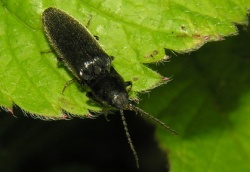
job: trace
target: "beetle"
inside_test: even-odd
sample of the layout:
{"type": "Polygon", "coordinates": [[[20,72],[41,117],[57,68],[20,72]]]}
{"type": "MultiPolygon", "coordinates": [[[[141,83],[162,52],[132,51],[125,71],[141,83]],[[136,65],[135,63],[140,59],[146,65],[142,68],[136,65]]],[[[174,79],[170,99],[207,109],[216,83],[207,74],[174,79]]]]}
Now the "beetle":
{"type": "Polygon", "coordinates": [[[137,167],[139,168],[139,161],[129,133],[123,110],[130,110],[145,116],[158,123],[173,133],[178,134],[164,123],[158,119],[150,115],[134,105],[132,100],[129,99],[129,95],[128,93],[132,86],[132,81],[126,81],[126,83],[120,74],[119,74],[111,64],[114,58],[114,57],[108,55],[102,48],[95,37],[90,33],[88,29],[68,14],[56,8],[50,7],[43,12],[42,17],[43,26],[47,37],[52,46],[58,55],[59,60],[62,60],[75,77],[77,81],[80,85],[89,87],[91,91],[87,93],[87,97],[102,105],[110,106],[120,111],[121,116],[128,142],[134,155],[137,167]]]}

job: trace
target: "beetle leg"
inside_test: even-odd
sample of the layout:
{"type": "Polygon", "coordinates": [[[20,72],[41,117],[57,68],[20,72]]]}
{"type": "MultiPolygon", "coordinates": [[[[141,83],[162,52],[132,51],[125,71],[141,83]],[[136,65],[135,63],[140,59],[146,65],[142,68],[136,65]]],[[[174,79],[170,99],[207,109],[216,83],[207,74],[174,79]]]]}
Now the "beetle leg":
{"type": "Polygon", "coordinates": [[[50,50],[46,51],[41,51],[40,53],[42,54],[53,53],[53,50],[50,50]]]}
{"type": "Polygon", "coordinates": [[[86,95],[88,98],[97,103],[101,105],[103,105],[103,103],[96,98],[93,94],[92,92],[87,92],[86,95]]]}
{"type": "Polygon", "coordinates": [[[76,78],[74,78],[70,80],[64,85],[64,87],[61,93],[62,94],[64,94],[65,89],[71,84],[75,81],[76,81],[76,78]]]}
{"type": "Polygon", "coordinates": [[[92,15],[90,15],[90,17],[88,21],[86,26],[84,27],[88,28],[92,19],[92,15]]]}
{"type": "Polygon", "coordinates": [[[126,83],[125,81],[126,88],[127,86],[127,91],[130,92],[132,88],[132,82],[131,81],[127,81],[126,83]]]}
{"type": "Polygon", "coordinates": [[[58,62],[61,63],[59,62],[63,62],[63,58],[58,56],[56,57],[58,62]]]}
{"type": "Polygon", "coordinates": [[[93,94],[92,92],[88,92],[86,95],[88,98],[97,103],[101,105],[102,105],[102,115],[103,113],[105,118],[108,122],[109,120],[107,116],[109,111],[107,110],[105,110],[104,104],[100,101],[96,99],[96,98],[93,94]]]}
{"type": "Polygon", "coordinates": [[[116,58],[114,56],[110,56],[112,62],[114,59],[116,58]]]}
{"type": "MultiPolygon", "coordinates": [[[[86,26],[84,27],[88,28],[92,19],[92,15],[90,15],[90,17],[88,21],[86,26]]],[[[97,41],[99,40],[99,37],[95,35],[94,36],[97,41]]]]}

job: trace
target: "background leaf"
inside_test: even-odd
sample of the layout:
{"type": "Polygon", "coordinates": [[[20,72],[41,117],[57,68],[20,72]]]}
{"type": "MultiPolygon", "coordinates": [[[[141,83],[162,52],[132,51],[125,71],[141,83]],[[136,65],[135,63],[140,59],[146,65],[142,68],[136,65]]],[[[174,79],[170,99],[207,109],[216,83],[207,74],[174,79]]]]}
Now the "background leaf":
{"type": "Polygon", "coordinates": [[[170,136],[159,126],[156,134],[161,146],[169,155],[172,171],[220,171],[249,171],[250,148],[247,144],[250,137],[249,128],[249,121],[250,111],[249,107],[250,101],[250,67],[249,69],[250,62],[249,55],[250,35],[243,30],[238,37],[229,38],[225,41],[216,43],[211,43],[201,48],[200,50],[189,55],[180,55],[174,58],[162,68],[158,68],[160,73],[166,74],[175,73],[173,81],[166,86],[157,88],[150,95],[149,101],[142,101],[142,105],[144,109],[152,114],[158,114],[161,120],[169,124],[180,133],[180,136],[170,136]]]}

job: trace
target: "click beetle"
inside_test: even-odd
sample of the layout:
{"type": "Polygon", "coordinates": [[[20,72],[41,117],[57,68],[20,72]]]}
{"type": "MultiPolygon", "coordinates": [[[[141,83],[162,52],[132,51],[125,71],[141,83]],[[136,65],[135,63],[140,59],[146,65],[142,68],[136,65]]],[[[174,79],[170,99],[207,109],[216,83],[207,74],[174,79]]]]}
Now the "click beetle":
{"type": "Polygon", "coordinates": [[[63,61],[75,77],[77,81],[80,85],[89,87],[91,91],[87,93],[87,97],[102,105],[110,106],[120,111],[121,116],[128,142],[134,155],[137,167],[139,167],[138,157],[129,134],[126,121],[124,115],[124,110],[130,110],[145,116],[158,123],[173,133],[178,134],[168,126],[156,118],[150,115],[134,105],[132,100],[129,99],[129,95],[128,93],[132,86],[132,81],[126,81],[126,83],[120,74],[119,74],[111,64],[114,58],[106,53],[101,47],[95,37],[88,30],[88,29],[72,17],[64,12],[56,8],[50,7],[45,10],[42,15],[42,20],[45,32],[49,41],[59,57],[58,58],[63,61]]]}

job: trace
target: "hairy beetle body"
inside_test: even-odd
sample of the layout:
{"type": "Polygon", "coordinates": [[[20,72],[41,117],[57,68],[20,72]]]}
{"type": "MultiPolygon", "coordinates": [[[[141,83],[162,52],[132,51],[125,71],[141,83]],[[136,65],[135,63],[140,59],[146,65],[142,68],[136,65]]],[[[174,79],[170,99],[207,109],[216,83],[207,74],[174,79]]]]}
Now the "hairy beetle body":
{"type": "Polygon", "coordinates": [[[124,115],[123,110],[131,110],[141,114],[160,124],[161,125],[172,132],[177,134],[177,133],[161,121],[145,112],[141,109],[133,105],[129,98],[127,86],[132,86],[132,82],[129,81],[125,82],[121,75],[110,65],[114,57],[108,55],[101,47],[94,36],[82,25],[75,19],[64,12],[55,8],[48,8],[43,13],[42,18],[44,29],[49,41],[59,56],[58,58],[66,64],[76,78],[79,84],[88,86],[91,90],[91,92],[87,93],[87,96],[98,103],[110,106],[119,110],[120,112],[126,135],[130,146],[135,158],[137,167],[139,167],[138,157],[131,140],[128,130],[124,115]]]}

